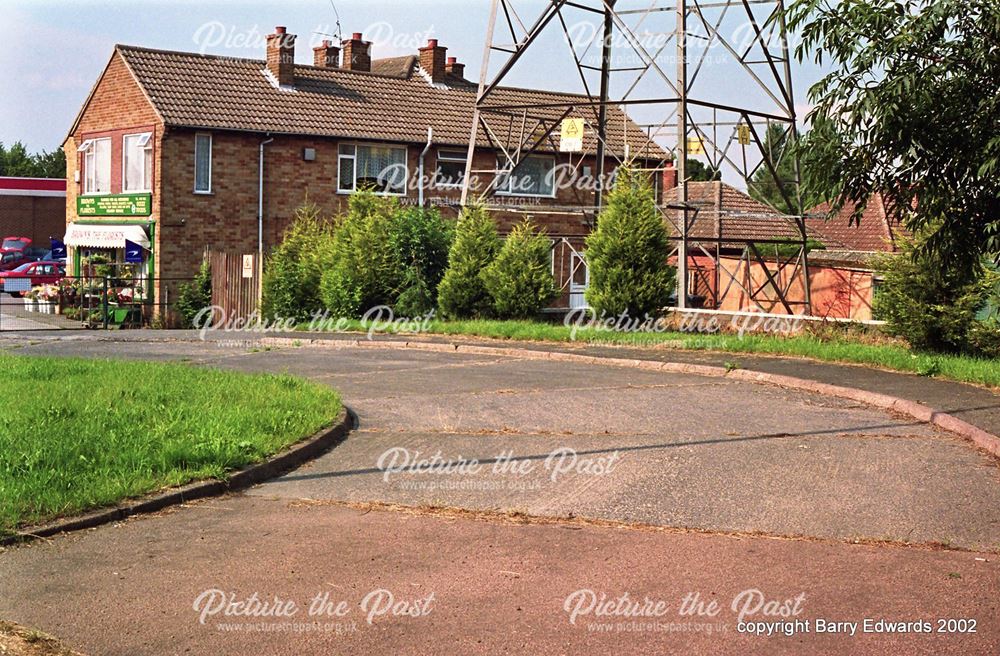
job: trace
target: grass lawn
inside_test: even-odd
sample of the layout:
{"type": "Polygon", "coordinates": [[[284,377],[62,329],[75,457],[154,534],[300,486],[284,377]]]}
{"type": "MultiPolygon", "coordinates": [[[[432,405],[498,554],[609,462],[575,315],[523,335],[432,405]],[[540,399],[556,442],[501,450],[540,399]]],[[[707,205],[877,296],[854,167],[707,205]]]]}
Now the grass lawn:
{"type": "Polygon", "coordinates": [[[13,356],[0,354],[0,371],[4,371],[5,407],[0,413],[0,534],[11,532],[15,527],[118,502],[124,498],[199,479],[225,477],[228,471],[262,459],[332,423],[342,407],[335,391],[291,376],[238,374],[175,364],[13,356]]]}
{"type": "MultiPolygon", "coordinates": [[[[427,324],[427,332],[445,335],[461,335],[501,339],[615,345],[803,357],[832,362],[854,363],[1000,388],[1000,361],[962,356],[916,353],[898,343],[869,343],[846,336],[841,337],[804,333],[792,336],[750,334],[740,335],[729,333],[703,334],[676,331],[631,333],[582,328],[573,333],[571,328],[561,324],[532,321],[496,321],[490,320],[436,321],[427,324]]],[[[351,321],[340,325],[348,330],[365,332],[369,329],[359,321],[351,321]]],[[[309,328],[307,323],[299,329],[309,328]]]]}

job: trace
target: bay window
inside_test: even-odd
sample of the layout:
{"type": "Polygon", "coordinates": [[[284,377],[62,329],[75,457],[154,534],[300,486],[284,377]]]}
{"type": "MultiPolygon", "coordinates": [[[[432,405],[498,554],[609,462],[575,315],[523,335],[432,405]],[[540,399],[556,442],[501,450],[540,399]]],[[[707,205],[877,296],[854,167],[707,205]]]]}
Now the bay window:
{"type": "Polygon", "coordinates": [[[338,148],[338,192],[352,192],[360,189],[369,188],[380,194],[404,195],[406,191],[407,173],[407,149],[403,147],[351,144],[340,144],[338,148]]]}
{"type": "Polygon", "coordinates": [[[152,188],[152,148],[151,133],[141,133],[143,134],[124,135],[123,140],[123,192],[149,192],[152,188]]]}
{"type": "Polygon", "coordinates": [[[98,139],[88,139],[83,142],[78,149],[84,155],[84,194],[109,194],[111,183],[111,138],[100,138],[98,139]]]}
{"type": "MultiPolygon", "coordinates": [[[[555,158],[551,156],[539,155],[530,155],[522,158],[518,166],[508,173],[499,173],[496,188],[498,193],[521,196],[532,196],[553,197],[555,193],[554,176],[555,158]]],[[[498,161],[498,169],[503,169],[510,166],[510,162],[504,158],[498,161]]]]}

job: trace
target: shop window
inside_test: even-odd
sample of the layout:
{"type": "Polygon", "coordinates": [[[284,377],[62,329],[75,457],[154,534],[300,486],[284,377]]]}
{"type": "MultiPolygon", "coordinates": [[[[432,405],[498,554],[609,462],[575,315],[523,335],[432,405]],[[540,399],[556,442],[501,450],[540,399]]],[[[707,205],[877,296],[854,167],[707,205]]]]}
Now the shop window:
{"type": "Polygon", "coordinates": [[[152,146],[151,133],[124,135],[123,142],[123,192],[149,192],[152,188],[152,146]]]}
{"type": "Polygon", "coordinates": [[[407,151],[405,147],[341,144],[338,149],[338,192],[351,192],[364,188],[371,188],[378,194],[404,195],[406,190],[407,170],[407,151]]]}
{"type": "Polygon", "coordinates": [[[195,193],[211,193],[212,185],[212,134],[200,133],[195,135],[195,184],[194,189],[195,193]]]}
{"type": "Polygon", "coordinates": [[[88,139],[83,142],[78,149],[84,156],[84,194],[109,194],[111,190],[111,138],[100,138],[98,139],[88,139]]]}

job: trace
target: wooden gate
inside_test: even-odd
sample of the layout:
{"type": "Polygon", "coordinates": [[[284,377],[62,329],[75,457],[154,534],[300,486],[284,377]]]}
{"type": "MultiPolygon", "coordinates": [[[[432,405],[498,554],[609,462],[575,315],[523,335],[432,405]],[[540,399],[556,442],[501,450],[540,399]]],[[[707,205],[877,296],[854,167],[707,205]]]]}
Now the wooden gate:
{"type": "Polygon", "coordinates": [[[260,269],[257,254],[246,254],[209,252],[212,282],[212,305],[221,309],[222,315],[216,321],[232,322],[236,320],[246,320],[258,311],[258,290],[260,269]]]}

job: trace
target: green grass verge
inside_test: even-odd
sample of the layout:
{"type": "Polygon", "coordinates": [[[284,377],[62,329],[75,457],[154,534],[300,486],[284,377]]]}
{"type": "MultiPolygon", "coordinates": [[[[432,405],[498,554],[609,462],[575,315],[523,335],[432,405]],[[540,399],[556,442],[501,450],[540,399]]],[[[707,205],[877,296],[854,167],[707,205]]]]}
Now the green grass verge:
{"type": "MultiPolygon", "coordinates": [[[[499,339],[667,348],[802,357],[831,362],[862,364],[897,371],[937,377],[1000,388],[1000,361],[953,355],[916,353],[897,343],[882,344],[861,342],[847,337],[821,337],[808,333],[791,336],[752,334],[739,335],[730,333],[702,334],[672,331],[630,333],[593,329],[579,329],[574,336],[572,329],[561,324],[526,321],[469,320],[465,321],[431,321],[424,328],[432,334],[472,336],[499,339]]],[[[359,321],[346,321],[337,326],[341,330],[365,332],[369,329],[359,321]]],[[[393,332],[387,328],[378,332],[393,332]]],[[[299,327],[305,331],[307,324],[299,327]]]]}
{"type": "Polygon", "coordinates": [[[5,407],[0,414],[0,533],[11,532],[15,527],[114,503],[126,498],[199,479],[225,477],[228,471],[259,461],[333,422],[342,406],[335,391],[288,375],[248,375],[174,364],[12,356],[0,354],[0,371],[4,371],[5,407]]]}

